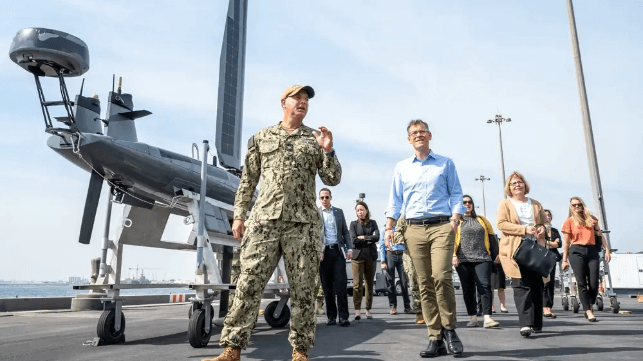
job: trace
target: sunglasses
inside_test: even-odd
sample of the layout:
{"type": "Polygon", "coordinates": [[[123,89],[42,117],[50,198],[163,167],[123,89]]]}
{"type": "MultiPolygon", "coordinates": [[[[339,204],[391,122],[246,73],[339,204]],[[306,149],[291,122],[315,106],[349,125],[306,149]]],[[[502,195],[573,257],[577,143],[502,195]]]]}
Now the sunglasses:
{"type": "Polygon", "coordinates": [[[578,207],[580,207],[584,206],[580,203],[575,203],[577,204],[571,204],[571,206],[575,208],[578,207]]]}
{"type": "Polygon", "coordinates": [[[320,199],[323,200],[330,199],[330,196],[320,196],[320,199]]]}
{"type": "Polygon", "coordinates": [[[473,204],[473,202],[471,201],[465,201],[467,200],[463,201],[463,204],[466,204],[464,205],[469,204],[473,204]]]}

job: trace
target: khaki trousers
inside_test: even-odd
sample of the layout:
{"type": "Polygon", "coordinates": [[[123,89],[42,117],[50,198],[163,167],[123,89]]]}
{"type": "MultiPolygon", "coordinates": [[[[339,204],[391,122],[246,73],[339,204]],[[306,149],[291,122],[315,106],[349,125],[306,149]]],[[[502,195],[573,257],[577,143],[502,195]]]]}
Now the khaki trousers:
{"type": "Polygon", "coordinates": [[[361,310],[362,298],[365,291],[365,307],[369,312],[372,307],[373,297],[373,283],[375,275],[375,262],[370,259],[362,258],[355,259],[351,261],[353,277],[353,301],[355,310],[361,310]]]}
{"type": "Polygon", "coordinates": [[[275,269],[281,256],[283,256],[290,289],[291,313],[289,342],[294,349],[305,351],[312,347],[315,338],[316,316],[314,310],[314,300],[317,293],[315,286],[320,260],[320,234],[321,228],[318,223],[300,223],[277,220],[263,221],[254,220],[245,221],[246,229],[242,242],[240,257],[240,270],[236,287],[235,300],[224,321],[224,327],[221,333],[220,342],[221,347],[245,348],[248,342],[258,314],[262,293],[269,278],[275,269]]]}
{"type": "Polygon", "coordinates": [[[455,234],[449,222],[430,225],[408,225],[404,235],[411,259],[417,273],[420,291],[422,313],[427,326],[429,339],[434,340],[442,339],[441,332],[442,328],[455,329],[456,325],[456,309],[455,294],[452,282],[452,260],[455,234]]]}

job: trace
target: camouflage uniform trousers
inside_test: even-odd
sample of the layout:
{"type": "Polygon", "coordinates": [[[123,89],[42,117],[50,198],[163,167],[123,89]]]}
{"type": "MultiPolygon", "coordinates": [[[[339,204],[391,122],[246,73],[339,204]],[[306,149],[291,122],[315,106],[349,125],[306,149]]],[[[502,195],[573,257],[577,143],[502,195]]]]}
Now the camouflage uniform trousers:
{"type": "Polygon", "coordinates": [[[291,313],[289,342],[294,349],[305,351],[313,345],[315,336],[316,318],[314,311],[315,279],[319,277],[320,250],[319,243],[321,226],[317,223],[303,223],[278,220],[261,221],[250,218],[246,223],[246,233],[241,244],[240,262],[241,266],[236,288],[235,301],[225,319],[220,341],[221,347],[245,348],[248,342],[258,314],[262,293],[282,254],[290,287],[291,313]]]}
{"type": "MultiPolygon", "coordinates": [[[[239,258],[240,248],[233,248],[233,259],[231,265],[231,283],[236,284],[238,280],[241,271],[241,267],[239,258]]],[[[232,308],[232,306],[235,300],[235,293],[230,292],[228,299],[228,309],[232,308]]]]}
{"type": "Polygon", "coordinates": [[[316,296],[316,300],[317,304],[321,306],[323,304],[324,298],[324,294],[321,282],[321,276],[318,271],[317,276],[315,280],[315,290],[317,291],[316,296]]]}
{"type": "Polygon", "coordinates": [[[417,314],[422,314],[421,301],[419,286],[416,272],[411,258],[409,254],[408,248],[405,248],[403,258],[404,269],[408,277],[408,281],[411,289],[411,293],[413,300],[413,312],[417,314]]]}

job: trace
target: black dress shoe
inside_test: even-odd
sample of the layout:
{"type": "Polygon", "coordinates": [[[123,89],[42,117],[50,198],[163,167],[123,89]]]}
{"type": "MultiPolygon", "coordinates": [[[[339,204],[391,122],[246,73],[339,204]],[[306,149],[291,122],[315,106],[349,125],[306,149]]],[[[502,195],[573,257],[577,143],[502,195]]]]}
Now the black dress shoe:
{"type": "Polygon", "coordinates": [[[340,317],[338,325],[339,324],[340,326],[347,327],[345,326],[350,326],[350,322],[346,319],[341,319],[340,317]]]}
{"type": "Polygon", "coordinates": [[[442,332],[443,337],[448,353],[453,355],[457,357],[462,355],[463,351],[463,345],[459,338],[454,330],[443,329],[442,332]]]}
{"type": "Polygon", "coordinates": [[[429,340],[429,343],[426,349],[420,352],[420,356],[424,358],[430,358],[435,357],[441,355],[447,355],[447,350],[443,340],[429,340]]]}
{"type": "Polygon", "coordinates": [[[337,324],[335,319],[328,319],[326,323],[328,325],[335,325],[337,324]]]}

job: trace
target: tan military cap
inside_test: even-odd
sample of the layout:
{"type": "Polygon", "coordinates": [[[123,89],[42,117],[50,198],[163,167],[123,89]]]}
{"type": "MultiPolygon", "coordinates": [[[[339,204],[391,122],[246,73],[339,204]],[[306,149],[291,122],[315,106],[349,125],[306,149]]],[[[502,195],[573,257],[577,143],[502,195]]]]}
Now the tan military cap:
{"type": "Polygon", "coordinates": [[[305,85],[306,86],[298,85],[292,85],[285,90],[281,97],[281,100],[285,99],[290,96],[297,94],[300,90],[304,90],[308,94],[308,98],[311,99],[313,98],[315,94],[314,90],[311,86],[305,85]]]}

